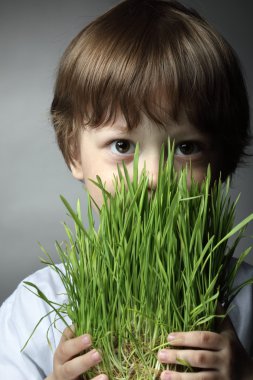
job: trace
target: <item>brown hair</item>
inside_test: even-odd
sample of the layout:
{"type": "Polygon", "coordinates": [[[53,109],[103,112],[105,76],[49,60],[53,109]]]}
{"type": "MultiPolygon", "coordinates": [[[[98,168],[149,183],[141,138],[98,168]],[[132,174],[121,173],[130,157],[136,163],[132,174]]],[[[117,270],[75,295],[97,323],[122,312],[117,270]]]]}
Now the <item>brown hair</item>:
{"type": "Polygon", "coordinates": [[[169,117],[177,120],[180,109],[184,109],[191,123],[203,131],[211,135],[215,144],[221,149],[223,160],[220,168],[224,177],[233,172],[242,156],[249,141],[249,106],[247,93],[239,62],[232,48],[196,11],[187,8],[176,1],[144,0],[127,0],[116,6],[87,26],[77,35],[66,50],[61,60],[51,110],[52,118],[59,146],[68,165],[73,161],[78,151],[78,136],[81,128],[86,126],[97,127],[104,123],[114,119],[117,110],[121,110],[130,129],[138,125],[142,111],[158,124],[165,126],[169,117]]]}

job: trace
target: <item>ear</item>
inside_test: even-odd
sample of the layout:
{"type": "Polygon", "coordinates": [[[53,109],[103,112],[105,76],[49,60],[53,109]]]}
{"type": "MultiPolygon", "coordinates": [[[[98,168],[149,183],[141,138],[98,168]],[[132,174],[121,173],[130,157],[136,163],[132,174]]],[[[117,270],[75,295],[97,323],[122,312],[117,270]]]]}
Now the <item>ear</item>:
{"type": "Polygon", "coordinates": [[[74,160],[72,161],[74,162],[70,163],[70,167],[73,177],[78,180],[83,181],[84,177],[82,165],[80,161],[78,160],[74,160]]]}

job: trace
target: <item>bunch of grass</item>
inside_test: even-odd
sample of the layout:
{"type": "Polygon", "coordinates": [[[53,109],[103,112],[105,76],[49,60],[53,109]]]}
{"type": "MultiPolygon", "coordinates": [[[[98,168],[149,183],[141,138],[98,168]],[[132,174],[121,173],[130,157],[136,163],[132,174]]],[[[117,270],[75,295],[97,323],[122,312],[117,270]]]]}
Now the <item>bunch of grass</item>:
{"type": "MultiPolygon", "coordinates": [[[[65,228],[68,239],[64,246],[56,242],[57,250],[65,270],[55,264],[47,253],[48,259],[44,261],[56,271],[64,285],[68,298],[68,304],[56,306],[37,288],[36,284],[25,283],[43,299],[51,305],[57,316],[64,319],[64,314],[69,316],[75,326],[76,336],[89,332],[93,337],[94,346],[102,351],[103,357],[102,364],[86,373],[83,378],[89,379],[101,372],[107,373],[110,379],[123,379],[150,380],[157,379],[163,367],[157,360],[157,351],[161,348],[169,346],[166,338],[170,331],[213,330],[217,314],[217,305],[219,301],[226,310],[238,292],[246,283],[233,290],[233,283],[240,266],[249,252],[249,248],[241,254],[238,261],[231,261],[232,257],[248,223],[253,219],[253,214],[234,227],[235,210],[237,201],[232,202],[229,195],[229,182],[224,186],[220,181],[211,185],[211,174],[209,169],[205,181],[199,186],[192,178],[191,185],[187,185],[188,172],[187,168],[178,175],[173,168],[173,151],[165,163],[163,151],[160,158],[157,189],[151,193],[146,172],[138,173],[138,150],[134,162],[133,177],[131,181],[125,165],[118,169],[118,174],[115,178],[115,194],[108,193],[99,176],[96,183],[103,193],[104,205],[99,209],[100,225],[97,232],[95,228],[92,207],[93,200],[89,196],[88,219],[88,228],[84,227],[82,220],[80,201],[75,212],[62,196],[62,200],[75,224],[75,233],[65,223],[65,228]],[[235,238],[230,248],[227,242],[234,234],[235,238]]],[[[192,370],[186,366],[185,371],[192,370]]]]}

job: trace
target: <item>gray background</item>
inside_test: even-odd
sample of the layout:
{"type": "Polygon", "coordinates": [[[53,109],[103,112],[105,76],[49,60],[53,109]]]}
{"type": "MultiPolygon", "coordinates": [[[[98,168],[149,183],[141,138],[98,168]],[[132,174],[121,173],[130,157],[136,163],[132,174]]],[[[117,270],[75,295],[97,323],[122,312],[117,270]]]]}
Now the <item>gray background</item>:
{"type": "MultiPolygon", "coordinates": [[[[33,0],[6,0],[0,2],[0,124],[1,131],[0,146],[1,179],[0,197],[0,303],[10,294],[24,277],[42,266],[38,260],[42,254],[36,241],[41,242],[56,260],[53,241],[65,239],[61,221],[67,220],[65,210],[59,199],[59,194],[63,194],[73,206],[79,196],[85,204],[85,197],[81,184],[73,179],[65,165],[56,145],[49,119],[49,109],[51,101],[56,68],[60,57],[69,42],[85,24],[119,1],[105,0],[69,0],[45,1],[33,0]]],[[[253,29],[252,24],[253,8],[252,1],[211,0],[193,1],[184,2],[198,9],[229,41],[238,53],[245,72],[252,107],[253,81],[253,29]]],[[[233,194],[242,193],[237,216],[237,221],[253,211],[253,159],[249,158],[247,168],[238,170],[233,182],[233,194]]],[[[252,224],[247,233],[253,234],[252,224]]],[[[242,245],[246,246],[249,242],[248,238],[242,245]]],[[[253,262],[253,253],[249,260],[253,262]]]]}

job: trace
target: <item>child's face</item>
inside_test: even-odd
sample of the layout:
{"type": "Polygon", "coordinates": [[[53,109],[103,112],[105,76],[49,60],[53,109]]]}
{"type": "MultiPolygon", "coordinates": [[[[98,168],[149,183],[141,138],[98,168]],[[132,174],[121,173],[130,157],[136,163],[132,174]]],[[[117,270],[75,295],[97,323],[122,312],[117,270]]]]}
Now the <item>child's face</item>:
{"type": "Polygon", "coordinates": [[[80,141],[80,158],[75,165],[71,165],[72,174],[76,179],[84,181],[86,188],[99,206],[102,206],[102,194],[98,187],[93,184],[89,179],[96,179],[96,175],[100,176],[108,191],[113,193],[113,180],[114,174],[117,174],[117,165],[124,161],[129,172],[132,176],[133,161],[135,148],[138,142],[140,146],[139,163],[140,172],[146,162],[146,168],[150,178],[150,186],[156,187],[158,172],[158,166],[162,144],[167,144],[168,138],[175,143],[175,151],[174,164],[176,171],[180,171],[185,165],[191,163],[193,178],[199,183],[204,179],[208,164],[211,163],[213,177],[217,174],[216,170],[218,157],[216,152],[212,151],[210,138],[191,125],[186,116],[182,114],[178,122],[173,122],[165,128],[160,128],[152,121],[144,115],[140,124],[132,130],[128,131],[123,116],[119,114],[113,123],[104,124],[101,128],[87,128],[81,132],[80,141]]]}

